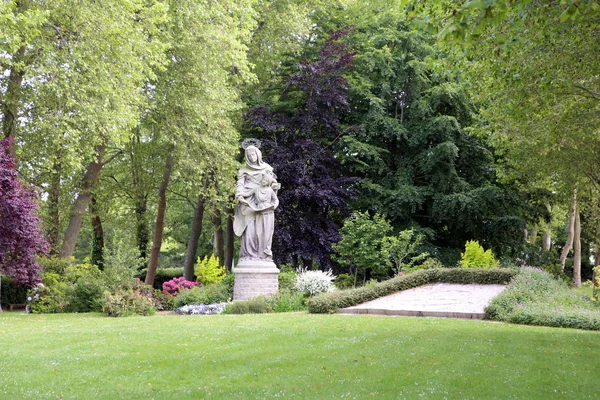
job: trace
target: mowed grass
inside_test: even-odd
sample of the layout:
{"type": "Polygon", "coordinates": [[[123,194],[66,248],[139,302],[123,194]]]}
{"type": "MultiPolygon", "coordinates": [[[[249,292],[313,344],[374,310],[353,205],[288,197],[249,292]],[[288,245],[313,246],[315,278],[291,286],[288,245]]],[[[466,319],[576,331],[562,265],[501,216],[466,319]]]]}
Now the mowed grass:
{"type": "Polygon", "coordinates": [[[19,313],[0,313],[0,398],[15,399],[75,398],[80,399],[153,399],[212,398],[235,399],[273,398],[352,398],[502,399],[595,398],[600,397],[600,333],[567,329],[523,326],[481,321],[394,317],[292,314],[193,316],[160,315],[152,317],[109,318],[96,314],[26,315],[19,313]]]}

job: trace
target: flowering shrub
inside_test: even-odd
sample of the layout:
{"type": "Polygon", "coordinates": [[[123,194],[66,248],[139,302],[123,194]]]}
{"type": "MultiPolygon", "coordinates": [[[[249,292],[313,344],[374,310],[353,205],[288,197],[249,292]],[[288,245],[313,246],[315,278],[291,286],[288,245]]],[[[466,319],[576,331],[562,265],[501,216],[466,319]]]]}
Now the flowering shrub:
{"type": "Polygon", "coordinates": [[[118,317],[134,315],[143,315],[145,316],[152,315],[157,311],[151,299],[145,296],[143,293],[137,292],[131,289],[127,290],[117,290],[115,294],[110,294],[109,292],[105,292],[105,296],[103,310],[108,316],[118,317]]]}
{"type": "Polygon", "coordinates": [[[162,292],[166,295],[170,295],[175,296],[183,290],[190,289],[198,284],[198,282],[189,281],[182,277],[176,277],[169,281],[163,283],[162,292]]]}
{"type": "Polygon", "coordinates": [[[299,268],[298,273],[294,287],[297,291],[313,297],[318,294],[335,291],[335,288],[332,282],[335,278],[331,270],[325,271],[316,271],[299,268]]]}
{"type": "Polygon", "coordinates": [[[214,303],[212,304],[197,304],[185,305],[176,309],[177,314],[203,315],[207,315],[220,314],[224,309],[227,303],[214,303]]]}

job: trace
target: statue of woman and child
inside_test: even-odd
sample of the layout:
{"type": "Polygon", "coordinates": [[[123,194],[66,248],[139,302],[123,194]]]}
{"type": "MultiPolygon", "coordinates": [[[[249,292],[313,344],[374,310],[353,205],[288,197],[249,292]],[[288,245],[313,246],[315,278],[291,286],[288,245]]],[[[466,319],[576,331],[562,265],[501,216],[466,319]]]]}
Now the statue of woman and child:
{"type": "Polygon", "coordinates": [[[235,192],[236,202],[234,221],[234,231],[236,235],[241,237],[240,261],[249,260],[272,260],[272,252],[271,248],[274,229],[274,210],[278,207],[279,201],[277,197],[277,192],[281,186],[277,181],[272,166],[262,161],[262,155],[257,146],[250,145],[245,148],[245,165],[240,168],[235,192]]]}

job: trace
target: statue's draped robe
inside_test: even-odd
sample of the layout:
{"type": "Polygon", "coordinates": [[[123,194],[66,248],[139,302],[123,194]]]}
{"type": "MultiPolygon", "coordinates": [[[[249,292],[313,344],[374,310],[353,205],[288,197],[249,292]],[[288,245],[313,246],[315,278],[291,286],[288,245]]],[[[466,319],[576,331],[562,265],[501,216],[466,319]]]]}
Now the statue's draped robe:
{"type": "Polygon", "coordinates": [[[257,152],[258,160],[253,163],[246,157],[246,165],[239,170],[235,194],[237,199],[241,197],[249,204],[237,202],[234,219],[234,233],[241,237],[240,260],[259,259],[272,259],[271,246],[274,228],[274,214],[273,209],[258,212],[255,206],[266,201],[264,190],[261,194],[260,183],[264,174],[269,174],[275,182],[275,177],[272,167],[261,161],[260,152],[257,152]]]}

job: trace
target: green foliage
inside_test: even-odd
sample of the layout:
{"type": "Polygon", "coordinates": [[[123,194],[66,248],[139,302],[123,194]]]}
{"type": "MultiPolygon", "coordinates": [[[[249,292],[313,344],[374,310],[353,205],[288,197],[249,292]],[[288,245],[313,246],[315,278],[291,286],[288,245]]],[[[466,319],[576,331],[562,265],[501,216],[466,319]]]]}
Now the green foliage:
{"type": "Polygon", "coordinates": [[[425,236],[421,234],[415,236],[413,229],[402,230],[398,236],[384,237],[382,245],[382,255],[391,261],[394,271],[397,275],[400,271],[409,272],[416,269],[415,264],[426,259],[430,254],[426,252],[419,252],[419,248],[422,244],[425,236]]]}
{"type": "Polygon", "coordinates": [[[511,282],[503,292],[492,300],[486,309],[486,318],[502,321],[521,324],[549,326],[593,330],[600,330],[600,315],[597,308],[589,298],[571,292],[566,283],[555,279],[548,273],[536,268],[522,268],[520,272],[511,282]]]}
{"type": "Polygon", "coordinates": [[[30,304],[30,310],[34,313],[59,313],[67,311],[69,306],[69,298],[68,294],[69,284],[62,279],[61,276],[54,272],[42,272],[42,286],[34,288],[28,293],[28,297],[32,297],[34,299],[30,304]]]}
{"type": "Polygon", "coordinates": [[[150,315],[155,315],[156,309],[151,299],[139,292],[132,289],[125,290],[117,290],[115,294],[105,293],[104,303],[102,309],[108,316],[115,317],[121,317],[135,315],[151,316],[150,315]]]}
{"type": "Polygon", "coordinates": [[[423,269],[429,269],[444,268],[444,265],[438,260],[434,258],[428,258],[420,265],[415,267],[414,270],[423,269]]]}
{"type": "Polygon", "coordinates": [[[283,271],[279,273],[278,278],[279,290],[289,290],[293,289],[296,281],[297,275],[297,273],[292,269],[293,270],[283,271]]]}
{"type": "Polygon", "coordinates": [[[243,301],[236,301],[229,303],[223,312],[225,314],[246,314],[250,313],[259,314],[267,313],[269,309],[269,304],[267,303],[267,299],[263,296],[259,296],[243,301]]]}
{"type": "Polygon", "coordinates": [[[362,271],[363,273],[368,269],[379,271],[386,271],[388,266],[387,262],[381,260],[386,260],[382,253],[383,249],[383,240],[387,233],[391,231],[391,227],[389,223],[383,216],[376,214],[371,218],[368,213],[356,212],[353,216],[345,220],[343,226],[340,231],[341,240],[332,247],[338,253],[334,257],[337,262],[343,266],[356,267],[356,271],[362,271]]]}
{"type": "Polygon", "coordinates": [[[219,260],[213,253],[210,257],[206,256],[202,260],[198,256],[197,263],[195,269],[195,274],[197,277],[198,281],[205,285],[213,284],[218,283],[225,278],[225,268],[219,266],[219,260]]]}
{"type": "Polygon", "coordinates": [[[495,268],[499,266],[499,262],[495,258],[490,248],[486,252],[480,244],[476,241],[467,241],[465,245],[465,252],[461,254],[460,266],[463,268],[495,268]]]}
{"type": "Polygon", "coordinates": [[[201,304],[209,304],[225,302],[229,301],[232,298],[228,286],[221,283],[215,283],[204,286],[196,286],[190,289],[181,291],[173,300],[173,304],[174,308],[180,307],[184,305],[201,304]]]}
{"type": "Polygon", "coordinates": [[[518,272],[514,269],[479,269],[445,268],[443,269],[434,269],[422,270],[403,276],[398,276],[370,287],[365,287],[324,294],[308,299],[306,304],[310,313],[334,313],[337,309],[353,306],[400,291],[424,285],[430,283],[439,282],[463,284],[507,284],[518,272]]]}
{"type": "Polygon", "coordinates": [[[104,298],[104,293],[107,289],[104,280],[96,278],[81,276],[76,282],[69,292],[69,310],[73,312],[85,312],[96,311],[101,312],[104,298]]]}
{"type": "Polygon", "coordinates": [[[334,281],[334,284],[338,290],[342,290],[352,288],[354,285],[354,277],[348,274],[339,274],[334,281]]]}
{"type": "Polygon", "coordinates": [[[227,290],[228,296],[228,298],[233,298],[234,287],[235,283],[235,275],[232,273],[228,273],[225,277],[220,283],[220,284],[225,286],[227,290]]]}
{"type": "Polygon", "coordinates": [[[301,293],[296,292],[288,289],[280,289],[277,293],[266,298],[269,312],[294,312],[306,310],[305,300],[305,296],[301,293]]]}
{"type": "Polygon", "coordinates": [[[64,275],[69,267],[73,262],[74,258],[61,258],[57,256],[52,256],[48,257],[42,256],[38,258],[38,259],[43,271],[48,272],[52,272],[59,275],[64,275]]]}

